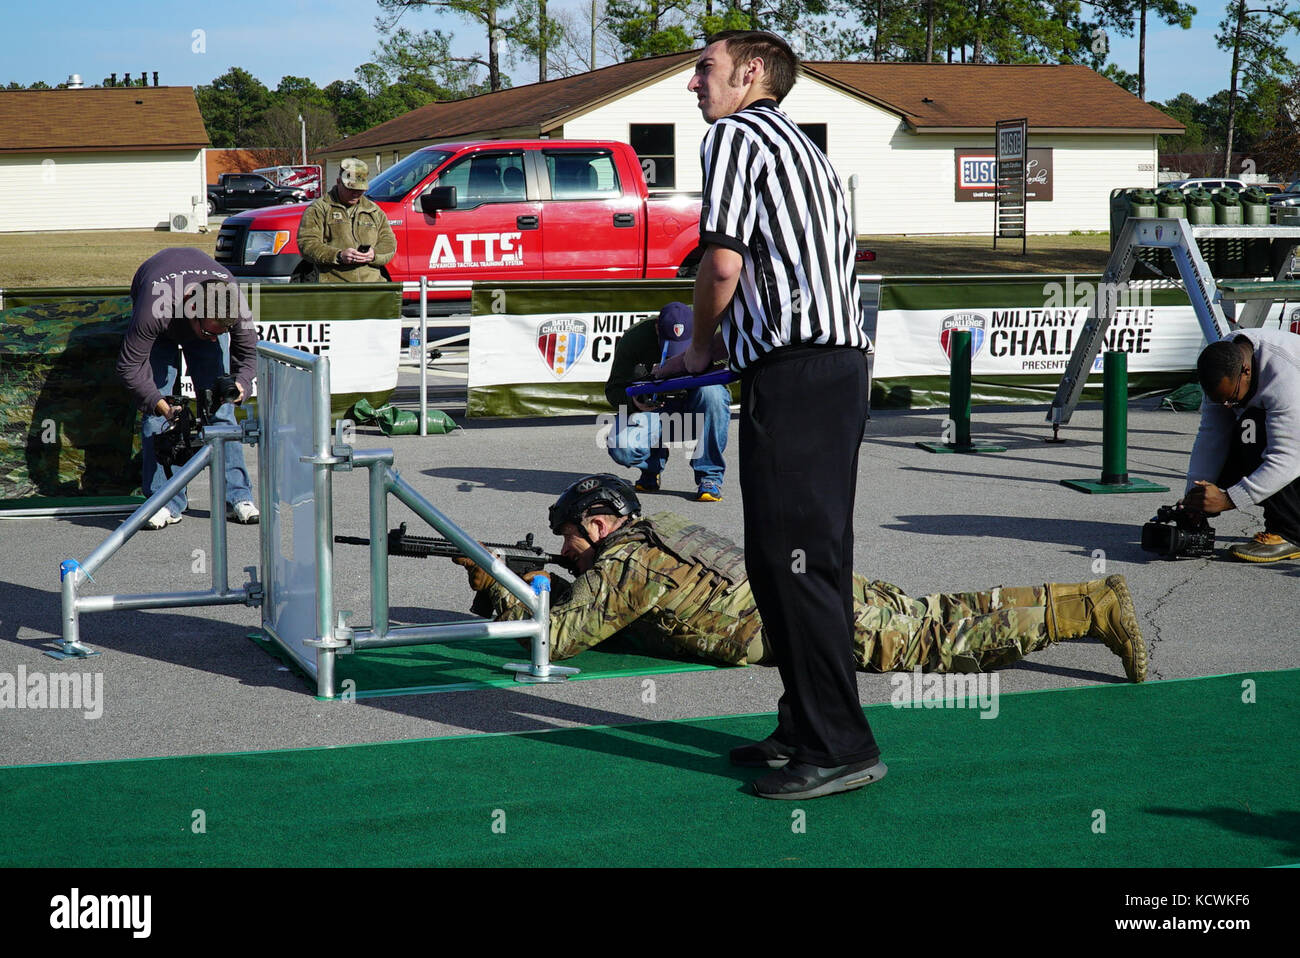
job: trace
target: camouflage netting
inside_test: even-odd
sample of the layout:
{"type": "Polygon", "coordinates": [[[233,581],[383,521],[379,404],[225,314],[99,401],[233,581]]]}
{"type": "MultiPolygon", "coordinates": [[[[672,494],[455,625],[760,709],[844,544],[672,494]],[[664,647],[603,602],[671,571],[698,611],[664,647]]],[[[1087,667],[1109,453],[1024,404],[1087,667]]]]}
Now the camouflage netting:
{"type": "Polygon", "coordinates": [[[114,371],[117,355],[130,318],[130,296],[94,296],[17,306],[0,312],[0,503],[35,498],[122,496],[137,490],[140,484],[138,413],[114,371]]]}

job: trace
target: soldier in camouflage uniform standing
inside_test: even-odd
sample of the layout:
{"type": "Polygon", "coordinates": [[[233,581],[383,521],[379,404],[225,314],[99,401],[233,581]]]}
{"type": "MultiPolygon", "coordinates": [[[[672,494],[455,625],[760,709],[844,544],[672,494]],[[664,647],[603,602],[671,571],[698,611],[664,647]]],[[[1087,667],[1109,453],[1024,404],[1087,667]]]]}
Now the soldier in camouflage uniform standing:
{"type": "MultiPolygon", "coordinates": [[[[636,493],[625,480],[607,474],[587,477],[570,486],[550,509],[551,530],[565,539],[562,553],[578,576],[569,588],[557,581],[550,613],[552,658],[568,658],[617,634],[632,638],[653,654],[691,654],[730,665],[771,664],[773,658],[745,575],[744,552],[729,540],[669,512],[642,519],[636,493]]],[[[895,586],[854,575],[854,658],[859,669],[878,672],[909,670],[972,672],[1000,668],[1058,641],[1095,636],[1121,658],[1126,676],[1135,683],[1145,680],[1147,656],[1132,600],[1123,575],[1079,584],[1050,584],[1034,587],[1000,587],[981,592],[947,593],[911,598],[895,586]]],[[[529,613],[514,597],[469,559],[456,560],[469,568],[469,582],[498,620],[526,618],[529,613]]]]}
{"type": "Polygon", "coordinates": [[[337,182],[326,195],[317,199],[304,211],[297,233],[297,242],[302,255],[317,267],[320,282],[384,282],[388,278],[378,269],[391,261],[396,251],[395,235],[384,211],[364,195],[369,185],[367,164],[355,157],[342,160],[337,182]]]}

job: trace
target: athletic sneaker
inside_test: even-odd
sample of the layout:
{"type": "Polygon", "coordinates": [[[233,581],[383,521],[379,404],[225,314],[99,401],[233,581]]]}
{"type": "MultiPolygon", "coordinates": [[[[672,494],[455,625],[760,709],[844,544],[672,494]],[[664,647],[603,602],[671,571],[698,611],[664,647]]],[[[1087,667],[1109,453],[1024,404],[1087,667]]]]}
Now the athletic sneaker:
{"type": "Polygon", "coordinates": [[[711,480],[705,480],[699,484],[696,501],[713,502],[722,500],[721,484],[711,480]]]}
{"type": "Polygon", "coordinates": [[[227,519],[242,524],[258,524],[260,516],[259,511],[249,499],[227,506],[227,519]]]}
{"type": "Polygon", "coordinates": [[[637,491],[650,492],[658,492],[660,489],[660,473],[653,473],[643,469],[634,486],[637,491]]]}
{"type": "Polygon", "coordinates": [[[160,530],[169,525],[179,523],[181,520],[182,516],[171,511],[169,507],[164,507],[144,522],[144,528],[151,530],[160,530]]]}

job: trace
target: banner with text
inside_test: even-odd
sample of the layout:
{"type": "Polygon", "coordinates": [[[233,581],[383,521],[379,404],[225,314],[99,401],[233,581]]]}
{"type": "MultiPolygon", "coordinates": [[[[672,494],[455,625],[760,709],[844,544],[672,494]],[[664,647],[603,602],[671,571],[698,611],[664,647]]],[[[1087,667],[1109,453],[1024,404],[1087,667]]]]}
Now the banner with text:
{"type": "MultiPolygon", "coordinates": [[[[972,397],[975,402],[1049,401],[1057,388],[1100,289],[1100,275],[1038,276],[975,278],[916,278],[882,283],[880,308],[877,316],[874,402],[881,405],[930,406],[947,404],[952,332],[965,328],[972,333],[972,397]]],[[[1114,290],[1119,304],[1101,349],[1127,352],[1130,395],[1166,389],[1194,380],[1196,359],[1205,342],[1188,298],[1180,288],[1152,288],[1152,284],[1135,284],[1114,290]]],[[[1101,399],[1103,358],[1100,352],[1091,371],[1084,398],[1101,399]]],[[[1275,306],[1268,323],[1280,322],[1281,306],[1275,306]]]]}
{"type": "Polygon", "coordinates": [[[638,322],[655,317],[668,301],[692,302],[693,280],[657,280],[626,282],[502,283],[475,288],[471,323],[467,414],[472,417],[510,417],[547,416],[609,411],[604,391],[614,350],[623,333],[638,322]]]}

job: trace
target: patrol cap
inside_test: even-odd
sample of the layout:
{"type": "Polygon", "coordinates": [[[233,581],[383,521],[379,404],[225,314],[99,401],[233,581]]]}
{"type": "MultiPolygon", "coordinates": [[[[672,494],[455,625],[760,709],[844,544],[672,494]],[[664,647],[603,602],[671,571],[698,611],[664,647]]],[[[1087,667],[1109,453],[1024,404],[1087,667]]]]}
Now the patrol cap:
{"type": "Polygon", "coordinates": [[[620,516],[638,515],[642,507],[631,484],[619,477],[611,474],[596,474],[581,478],[569,486],[549,509],[548,518],[551,531],[559,536],[560,528],[567,523],[580,524],[581,519],[590,514],[602,514],[620,516]]]}
{"type": "Polygon", "coordinates": [[[345,188],[364,191],[368,188],[368,165],[357,157],[350,157],[341,161],[340,168],[340,180],[345,188]]]}
{"type": "Polygon", "coordinates": [[[662,309],[657,320],[657,329],[659,341],[663,347],[662,360],[666,360],[686,351],[690,345],[692,337],[693,309],[690,305],[679,302],[671,302],[662,309]]]}

